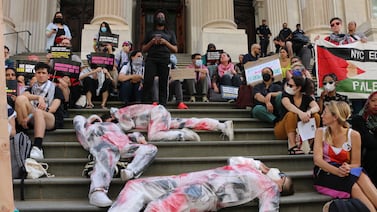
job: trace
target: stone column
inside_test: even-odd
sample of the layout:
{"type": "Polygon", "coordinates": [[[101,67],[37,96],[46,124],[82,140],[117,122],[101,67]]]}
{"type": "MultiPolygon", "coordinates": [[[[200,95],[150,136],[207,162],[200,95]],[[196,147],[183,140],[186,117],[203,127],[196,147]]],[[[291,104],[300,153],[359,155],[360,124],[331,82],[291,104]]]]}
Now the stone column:
{"type": "MultiPolygon", "coordinates": [[[[306,0],[301,2],[301,7],[303,26],[305,26],[305,32],[312,37],[316,36],[318,34],[328,34],[332,31],[330,31],[329,23],[330,19],[334,17],[334,16],[338,16],[342,18],[342,11],[336,12],[338,10],[333,6],[335,6],[333,1],[325,0],[306,0]]],[[[346,30],[346,24],[343,24],[344,30],[346,30]]]]}
{"type": "Polygon", "coordinates": [[[229,53],[233,60],[237,60],[239,53],[247,53],[247,37],[244,29],[237,29],[237,26],[234,21],[234,9],[233,0],[206,0],[200,2],[202,8],[200,12],[201,12],[203,18],[202,25],[202,51],[205,52],[207,47],[208,43],[214,43],[218,49],[222,49],[228,53],[229,53]]]}
{"type": "Polygon", "coordinates": [[[119,44],[118,49],[121,48],[123,41],[128,40],[132,40],[131,33],[132,26],[133,12],[133,0],[95,0],[94,11],[94,17],[90,24],[85,24],[82,34],[81,59],[86,59],[86,55],[93,51],[93,38],[100,28],[100,24],[104,21],[110,24],[110,28],[114,34],[119,34],[119,44]]]}

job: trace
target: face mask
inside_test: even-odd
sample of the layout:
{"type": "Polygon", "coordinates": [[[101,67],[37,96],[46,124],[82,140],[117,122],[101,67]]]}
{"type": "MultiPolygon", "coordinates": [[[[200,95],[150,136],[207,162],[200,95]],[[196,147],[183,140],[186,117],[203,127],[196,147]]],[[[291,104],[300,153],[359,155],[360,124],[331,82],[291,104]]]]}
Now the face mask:
{"type": "Polygon", "coordinates": [[[268,81],[271,79],[271,75],[269,74],[262,74],[263,81],[267,82],[268,81]]]}
{"type": "Polygon", "coordinates": [[[101,27],[101,32],[107,32],[107,28],[105,27],[101,27]]]}
{"type": "Polygon", "coordinates": [[[132,60],[133,65],[142,65],[143,61],[143,58],[142,57],[138,57],[132,60]]]}
{"type": "Polygon", "coordinates": [[[201,67],[202,65],[202,60],[196,60],[195,63],[196,68],[197,67],[201,67]]]}
{"type": "Polygon", "coordinates": [[[329,92],[331,92],[335,90],[335,84],[334,83],[332,84],[328,84],[330,83],[326,84],[324,87],[326,91],[327,90],[329,92]]]}
{"type": "Polygon", "coordinates": [[[272,180],[276,180],[276,181],[281,179],[280,174],[279,176],[280,170],[276,168],[270,168],[266,175],[272,180]]]}
{"type": "Polygon", "coordinates": [[[164,26],[166,23],[166,21],[164,17],[157,17],[156,20],[156,24],[160,26],[164,26]]]}
{"type": "Polygon", "coordinates": [[[63,23],[63,19],[61,18],[54,18],[54,22],[53,20],[54,23],[58,23],[62,24],[63,23]]]}
{"type": "Polygon", "coordinates": [[[290,95],[295,95],[296,91],[292,90],[294,89],[286,85],[285,88],[285,92],[289,94],[290,95]]]}

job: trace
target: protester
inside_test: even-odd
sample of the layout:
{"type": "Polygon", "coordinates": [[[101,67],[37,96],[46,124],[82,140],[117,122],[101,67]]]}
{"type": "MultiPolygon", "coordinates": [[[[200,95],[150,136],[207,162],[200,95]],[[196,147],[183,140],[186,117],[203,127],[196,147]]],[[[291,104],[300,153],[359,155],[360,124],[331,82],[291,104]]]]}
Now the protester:
{"type": "Polygon", "coordinates": [[[203,130],[220,131],[230,140],[234,140],[233,121],[227,121],[221,124],[218,120],[207,118],[200,119],[198,118],[172,118],[171,115],[166,108],[161,105],[156,106],[147,104],[136,104],[118,109],[116,108],[111,108],[110,111],[114,119],[118,120],[120,125],[124,131],[128,132],[132,129],[148,129],[148,141],[200,141],[199,135],[193,131],[186,128],[198,130],[203,130]]]}
{"type": "Polygon", "coordinates": [[[315,166],[313,171],[314,181],[314,186],[317,191],[323,194],[336,198],[357,198],[367,206],[370,211],[376,211],[377,205],[377,190],[369,178],[364,172],[361,166],[361,138],[358,132],[351,129],[347,121],[351,114],[350,106],[345,102],[341,101],[332,101],[326,105],[322,116],[322,120],[324,127],[316,130],[314,146],[314,154],[313,158],[315,166]]]}
{"type": "Polygon", "coordinates": [[[115,61],[114,65],[117,70],[120,71],[125,64],[126,66],[129,61],[129,55],[133,50],[133,45],[131,41],[124,41],[122,45],[122,49],[115,55],[115,61]]]}
{"type": "Polygon", "coordinates": [[[162,10],[157,10],[153,17],[153,30],[147,33],[144,40],[142,47],[142,51],[148,54],[146,59],[144,79],[144,84],[142,96],[144,103],[152,103],[153,99],[153,91],[154,77],[158,75],[159,83],[159,104],[166,106],[167,102],[168,92],[169,65],[170,61],[170,54],[178,52],[176,37],[174,33],[168,29],[167,24],[168,19],[166,13],[162,10]]]}
{"type": "Polygon", "coordinates": [[[52,23],[49,23],[46,29],[47,42],[46,45],[46,51],[49,51],[51,46],[55,46],[60,43],[64,39],[72,39],[71,33],[69,28],[64,22],[63,18],[63,14],[60,12],[56,12],[53,19],[52,23]]]}
{"type": "Polygon", "coordinates": [[[322,85],[323,90],[318,101],[318,104],[320,108],[320,114],[322,114],[324,109],[324,105],[329,102],[333,100],[336,101],[344,101],[349,103],[348,98],[347,96],[343,95],[340,94],[336,92],[337,76],[333,73],[328,74],[324,75],[322,82],[323,86],[322,85]]]}
{"type": "Polygon", "coordinates": [[[209,72],[208,68],[204,65],[202,63],[201,57],[202,59],[202,57],[200,53],[195,53],[191,55],[191,57],[192,63],[188,66],[185,68],[191,69],[195,69],[196,75],[197,77],[194,79],[186,79],[185,82],[186,87],[188,91],[188,93],[190,97],[190,102],[195,102],[196,98],[193,94],[197,94],[202,96],[202,101],[205,102],[209,102],[208,98],[207,97],[209,81],[209,72]]]}
{"type": "Polygon", "coordinates": [[[134,212],[139,212],[145,207],[144,212],[157,211],[193,211],[197,212],[214,211],[229,207],[240,205],[251,201],[257,198],[259,201],[259,211],[265,211],[278,212],[280,195],[290,195],[294,193],[292,180],[282,172],[275,168],[269,168],[260,161],[251,158],[233,157],[228,160],[229,165],[213,169],[170,176],[152,177],[129,181],[122,190],[117,199],[109,210],[109,212],[121,211],[134,212]]]}
{"type": "Polygon", "coordinates": [[[92,173],[90,174],[91,182],[89,192],[89,200],[90,204],[100,207],[106,207],[111,205],[112,201],[108,198],[107,194],[113,175],[117,163],[120,158],[133,158],[126,168],[121,170],[121,178],[126,181],[134,178],[138,178],[153,161],[157,153],[157,149],[154,145],[148,144],[140,133],[136,132],[125,135],[120,127],[116,124],[111,122],[107,122],[96,115],[92,115],[88,119],[80,115],[74,117],[73,121],[78,140],[84,149],[88,150],[93,157],[95,162],[92,173]]]}

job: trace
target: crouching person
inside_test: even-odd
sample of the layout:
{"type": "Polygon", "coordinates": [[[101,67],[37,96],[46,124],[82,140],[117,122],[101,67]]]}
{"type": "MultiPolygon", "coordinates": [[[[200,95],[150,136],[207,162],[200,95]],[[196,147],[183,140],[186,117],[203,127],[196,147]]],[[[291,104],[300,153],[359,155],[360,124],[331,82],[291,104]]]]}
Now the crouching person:
{"type": "Polygon", "coordinates": [[[152,162],[157,154],[157,147],[146,142],[144,136],[137,132],[134,132],[126,135],[116,123],[111,122],[107,122],[96,115],[93,115],[88,118],[78,115],[73,119],[74,127],[76,132],[77,138],[81,145],[93,155],[95,163],[93,170],[90,176],[91,182],[89,193],[89,198],[90,204],[100,207],[106,207],[111,205],[112,201],[108,198],[107,193],[116,165],[120,158],[128,158],[133,157],[132,162],[128,164],[127,168],[121,170],[121,176],[122,180],[127,180],[139,177],[152,162]]]}

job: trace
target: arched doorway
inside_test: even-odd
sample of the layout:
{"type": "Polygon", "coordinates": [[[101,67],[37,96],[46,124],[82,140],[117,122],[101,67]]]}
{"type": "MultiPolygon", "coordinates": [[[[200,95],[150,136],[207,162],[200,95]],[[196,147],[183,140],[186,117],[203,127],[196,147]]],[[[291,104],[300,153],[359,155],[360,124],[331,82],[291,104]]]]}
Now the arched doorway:
{"type": "Polygon", "coordinates": [[[145,34],[153,28],[153,15],[157,9],[163,9],[167,11],[168,15],[168,24],[169,29],[176,33],[177,40],[178,52],[181,53],[186,51],[185,42],[185,7],[184,0],[137,0],[136,10],[138,15],[135,19],[134,37],[136,45],[140,48],[144,39],[145,34]]]}

